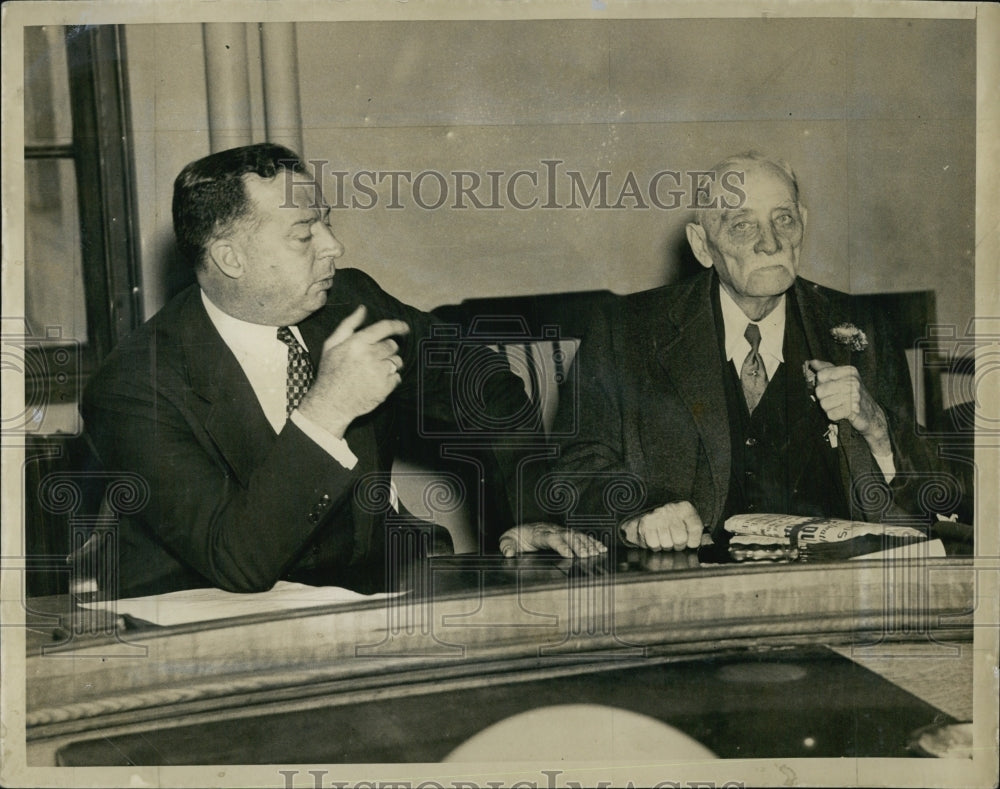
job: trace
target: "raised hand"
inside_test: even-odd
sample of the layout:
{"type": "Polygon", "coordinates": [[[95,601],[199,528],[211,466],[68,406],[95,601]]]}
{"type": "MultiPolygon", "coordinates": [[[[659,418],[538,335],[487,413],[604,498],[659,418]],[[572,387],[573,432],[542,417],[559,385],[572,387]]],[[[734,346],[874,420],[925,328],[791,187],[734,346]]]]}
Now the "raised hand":
{"type": "Polygon", "coordinates": [[[807,367],[815,373],[816,384],[814,394],[815,398],[831,422],[846,420],[865,438],[873,455],[878,456],[891,455],[892,451],[887,421],[883,410],[867,391],[856,368],[852,366],[835,366],[828,362],[814,359],[807,362],[807,367]]]}
{"type": "Polygon", "coordinates": [[[391,337],[409,333],[409,326],[403,321],[385,319],[359,330],[366,316],[365,306],[359,306],[352,314],[343,320],[324,344],[321,360],[313,384],[299,405],[299,411],[337,437],[342,437],[353,420],[371,411],[384,401],[401,381],[402,360],[398,354],[399,345],[391,337]]]}

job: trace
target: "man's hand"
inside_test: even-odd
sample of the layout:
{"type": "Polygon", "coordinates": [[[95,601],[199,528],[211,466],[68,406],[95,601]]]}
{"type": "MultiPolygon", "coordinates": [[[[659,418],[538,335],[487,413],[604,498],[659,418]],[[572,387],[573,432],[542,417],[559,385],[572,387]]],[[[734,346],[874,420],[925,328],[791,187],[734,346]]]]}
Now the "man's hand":
{"type": "Polygon", "coordinates": [[[321,360],[313,384],[299,406],[299,411],[341,439],[351,422],[358,417],[370,412],[385,400],[401,381],[400,372],[404,364],[397,353],[398,346],[391,336],[409,333],[408,324],[398,320],[381,320],[363,329],[357,329],[364,322],[366,311],[364,306],[359,306],[352,314],[343,320],[324,344],[321,360]]]}
{"type": "Polygon", "coordinates": [[[626,544],[654,551],[679,551],[687,549],[697,549],[701,543],[703,528],[702,520],[693,505],[685,500],[666,504],[654,510],[624,522],[619,528],[622,537],[626,544]]]}
{"type": "Polygon", "coordinates": [[[889,437],[888,424],[883,410],[867,391],[856,368],[852,366],[836,366],[823,360],[809,360],[806,365],[816,374],[815,398],[832,423],[845,419],[864,437],[873,455],[884,456],[892,454],[892,446],[889,437]]]}
{"type": "Polygon", "coordinates": [[[502,554],[507,557],[512,557],[518,554],[546,549],[551,549],[568,558],[577,557],[587,557],[606,552],[607,548],[602,543],[586,534],[568,528],[546,523],[533,523],[517,526],[508,530],[501,536],[499,544],[502,554]]]}

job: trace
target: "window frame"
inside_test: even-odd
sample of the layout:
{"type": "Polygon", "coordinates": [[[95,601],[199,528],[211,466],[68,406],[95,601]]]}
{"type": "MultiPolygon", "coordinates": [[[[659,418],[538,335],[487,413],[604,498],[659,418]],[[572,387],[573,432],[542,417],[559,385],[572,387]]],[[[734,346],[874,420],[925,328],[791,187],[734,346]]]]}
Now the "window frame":
{"type": "Polygon", "coordinates": [[[76,402],[87,379],[122,337],[141,322],[142,298],[132,139],[129,110],[124,30],[118,25],[68,26],[65,31],[73,141],[69,144],[24,144],[24,160],[72,160],[75,173],[87,334],[86,342],[61,342],[56,338],[38,338],[44,341],[27,348],[26,388],[34,388],[33,396],[51,404],[76,402]],[[76,355],[76,362],[66,365],[66,351],[76,355]]]}

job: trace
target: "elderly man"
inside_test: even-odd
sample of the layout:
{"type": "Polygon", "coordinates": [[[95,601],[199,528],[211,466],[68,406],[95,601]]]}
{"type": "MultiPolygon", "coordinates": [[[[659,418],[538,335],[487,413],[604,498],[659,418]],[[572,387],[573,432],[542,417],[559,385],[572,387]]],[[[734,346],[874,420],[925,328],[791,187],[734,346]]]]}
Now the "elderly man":
{"type": "Polygon", "coordinates": [[[911,472],[929,469],[929,455],[915,435],[908,370],[887,315],[870,299],[852,298],[797,277],[806,218],[794,172],[786,165],[753,153],[730,158],[715,166],[716,185],[701,197],[705,207],[687,227],[688,243],[705,271],[675,285],[633,295],[596,316],[578,355],[580,390],[576,413],[562,409],[556,427],[564,432],[578,418],[578,434],[565,442],[555,471],[577,487],[576,515],[612,514],[625,544],[658,551],[697,548],[705,530],[718,537],[725,519],[734,513],[769,512],[873,520],[916,507],[905,499],[914,486],[911,472]],[[616,500],[607,496],[607,483],[614,479],[633,481],[643,494],[616,500]],[[717,187],[739,185],[744,201],[717,187]]]}
{"type": "MultiPolygon", "coordinates": [[[[87,430],[105,468],[138,473],[148,486],[149,502],[139,513],[123,519],[119,531],[119,587],[123,596],[205,586],[237,591],[267,590],[279,579],[348,586],[367,591],[382,589],[386,560],[386,519],[392,515],[385,492],[363,488],[386,478],[401,420],[412,420],[418,408],[427,419],[454,423],[449,372],[435,368],[418,375],[418,340],[429,335],[433,319],[387,295],[367,274],[334,266],[345,250],[329,226],[330,211],[294,153],[277,145],[263,144],[223,151],[187,165],[174,182],[173,217],[180,252],[193,265],[197,281],[117,347],[90,383],[81,404],[87,430]]],[[[517,413],[525,396],[520,380],[511,374],[491,376],[481,396],[501,414],[517,413]]],[[[553,537],[541,531],[533,544],[548,545],[553,537]]]]}

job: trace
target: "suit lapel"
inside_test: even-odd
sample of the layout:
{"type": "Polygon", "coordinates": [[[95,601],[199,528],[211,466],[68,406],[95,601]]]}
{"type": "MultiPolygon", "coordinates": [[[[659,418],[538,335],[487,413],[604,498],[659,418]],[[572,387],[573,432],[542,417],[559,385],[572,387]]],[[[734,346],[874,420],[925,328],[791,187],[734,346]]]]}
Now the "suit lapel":
{"type": "Polygon", "coordinates": [[[835,342],[830,331],[834,326],[850,319],[849,306],[842,300],[833,300],[825,294],[814,284],[798,278],[795,283],[794,290],[810,356],[810,358],[828,361],[838,366],[850,364],[850,347],[835,342]]]}
{"type": "MultiPolygon", "coordinates": [[[[815,320],[806,320],[805,314],[816,316],[816,312],[804,313],[799,296],[799,287],[790,289],[786,297],[786,322],[783,348],[785,361],[786,411],[788,438],[790,444],[794,436],[810,433],[809,440],[797,443],[803,453],[789,469],[792,488],[799,489],[804,474],[808,473],[816,448],[824,445],[814,440],[823,434],[825,427],[821,406],[811,399],[801,368],[802,362],[812,359],[830,360],[830,350],[823,341],[823,335],[815,320]]],[[[811,309],[819,309],[818,304],[811,309]]]]}
{"type": "MultiPolygon", "coordinates": [[[[838,324],[852,320],[851,301],[849,297],[825,293],[815,284],[799,279],[795,285],[796,295],[811,357],[828,361],[838,366],[851,365],[851,347],[835,341],[830,330],[838,324]]],[[[875,464],[865,439],[845,420],[838,422],[838,440],[842,481],[852,510],[859,505],[866,520],[875,517],[875,511],[865,507],[866,496],[855,496],[853,481],[873,472],[875,464]]]]}
{"type": "Polygon", "coordinates": [[[192,392],[207,404],[204,426],[237,478],[245,485],[263,453],[268,451],[275,437],[274,431],[265,416],[254,391],[235,357],[218,333],[205,311],[198,289],[194,287],[193,295],[185,305],[181,324],[183,350],[190,375],[192,392]]]}
{"type": "MultiPolygon", "coordinates": [[[[238,480],[245,486],[260,462],[260,457],[271,449],[276,437],[242,368],[215,328],[204,309],[198,289],[193,287],[191,296],[183,307],[181,339],[193,395],[200,399],[204,427],[238,480]]],[[[343,310],[320,311],[298,325],[311,358],[318,369],[325,339],[351,310],[346,304],[343,310]]],[[[359,467],[369,472],[378,468],[377,445],[374,426],[371,419],[360,419],[350,427],[345,438],[359,460],[359,467]]],[[[354,559],[364,556],[372,543],[372,531],[379,517],[352,502],[354,534],[354,559]]]]}
{"type": "Polygon", "coordinates": [[[719,352],[711,296],[714,279],[709,271],[691,278],[689,287],[672,302],[663,320],[654,330],[662,343],[658,350],[658,361],[683,401],[695,424],[706,451],[714,488],[713,495],[714,513],[700,513],[706,523],[713,522],[721,514],[729,484],[731,446],[723,377],[725,360],[719,352]]]}

